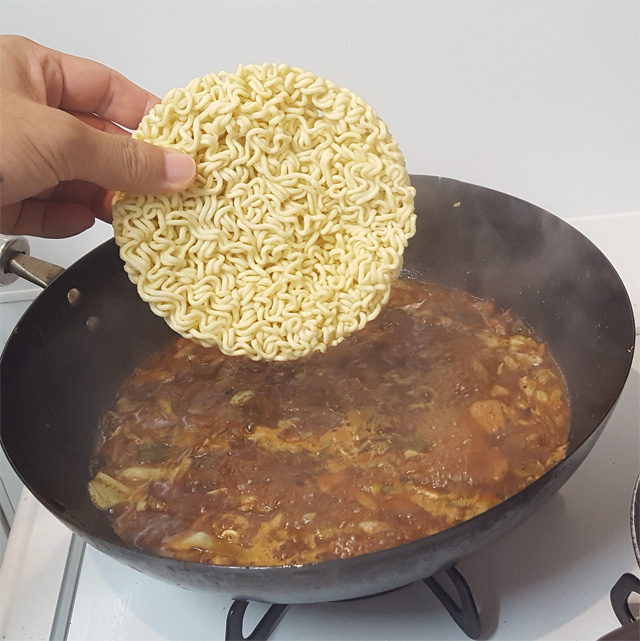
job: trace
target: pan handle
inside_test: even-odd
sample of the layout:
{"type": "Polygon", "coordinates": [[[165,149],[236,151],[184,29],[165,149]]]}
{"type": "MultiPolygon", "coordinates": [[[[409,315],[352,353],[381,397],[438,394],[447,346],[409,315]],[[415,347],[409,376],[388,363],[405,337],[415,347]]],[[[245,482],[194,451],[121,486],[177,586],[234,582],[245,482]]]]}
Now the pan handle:
{"type": "Polygon", "coordinates": [[[640,579],[631,573],[624,573],[612,588],[610,594],[611,603],[619,622],[623,625],[630,623],[634,623],[636,619],[629,606],[629,597],[634,593],[640,594],[640,579]]]}
{"type": "Polygon", "coordinates": [[[56,265],[31,256],[29,244],[26,238],[19,236],[9,236],[0,234],[0,286],[9,285],[20,277],[43,288],[47,287],[54,279],[62,273],[64,269],[56,265]]]}

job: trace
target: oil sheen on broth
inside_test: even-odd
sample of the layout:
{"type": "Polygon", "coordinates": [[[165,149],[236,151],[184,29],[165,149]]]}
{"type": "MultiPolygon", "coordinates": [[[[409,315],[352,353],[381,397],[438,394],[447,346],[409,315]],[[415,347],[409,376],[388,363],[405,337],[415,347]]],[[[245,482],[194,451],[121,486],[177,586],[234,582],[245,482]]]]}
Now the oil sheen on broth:
{"type": "Polygon", "coordinates": [[[531,483],[566,454],[569,414],[563,377],[544,344],[535,338],[530,326],[491,304],[460,292],[405,279],[395,284],[388,304],[379,317],[339,345],[294,361],[268,362],[224,355],[216,348],[204,348],[183,338],[175,341],[141,365],[121,388],[116,404],[102,416],[89,489],[94,504],[108,511],[115,531],[128,544],[160,555],[204,563],[242,566],[302,564],[372,552],[430,535],[481,513],[531,483]]]}

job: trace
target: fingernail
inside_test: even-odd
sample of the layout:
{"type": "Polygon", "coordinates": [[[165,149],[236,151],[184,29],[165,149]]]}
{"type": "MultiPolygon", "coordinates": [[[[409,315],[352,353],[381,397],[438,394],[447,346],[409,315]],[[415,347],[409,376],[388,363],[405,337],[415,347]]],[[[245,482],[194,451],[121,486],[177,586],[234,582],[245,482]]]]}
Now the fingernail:
{"type": "Polygon", "coordinates": [[[192,157],[182,152],[170,150],[165,150],[165,178],[167,187],[175,191],[179,191],[189,187],[195,178],[196,172],[196,164],[192,157]]]}

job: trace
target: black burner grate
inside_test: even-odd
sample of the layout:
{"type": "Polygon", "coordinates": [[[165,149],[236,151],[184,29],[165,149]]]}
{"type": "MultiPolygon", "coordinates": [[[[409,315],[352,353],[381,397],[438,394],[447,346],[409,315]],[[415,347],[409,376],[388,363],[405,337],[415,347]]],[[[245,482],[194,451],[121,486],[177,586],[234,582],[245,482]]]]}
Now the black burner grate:
{"type": "MultiPolygon", "coordinates": [[[[434,577],[425,578],[424,582],[441,602],[464,633],[471,639],[479,639],[481,632],[481,624],[479,614],[470,588],[465,578],[456,568],[449,568],[445,573],[455,591],[454,596],[434,577]]],[[[244,600],[234,601],[227,615],[225,641],[266,641],[277,626],[289,606],[285,604],[272,604],[268,610],[249,635],[245,637],[243,631],[244,616],[249,602],[244,600]]]]}

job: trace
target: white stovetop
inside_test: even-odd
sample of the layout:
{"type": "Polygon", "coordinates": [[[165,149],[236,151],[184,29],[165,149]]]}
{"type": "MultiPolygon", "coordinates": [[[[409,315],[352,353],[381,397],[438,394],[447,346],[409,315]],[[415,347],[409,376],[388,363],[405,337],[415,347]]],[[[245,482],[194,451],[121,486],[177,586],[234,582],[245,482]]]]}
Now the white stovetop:
{"type": "MultiPolygon", "coordinates": [[[[632,489],[640,468],[640,358],[636,349],[633,368],[610,422],[589,457],[562,489],[524,524],[498,542],[458,566],[470,583],[482,616],[484,638],[569,640],[595,639],[618,626],[609,602],[609,591],[623,572],[639,573],[631,545],[629,518],[632,489]]],[[[4,640],[65,638],[72,640],[106,639],[117,640],[222,639],[230,600],[224,595],[191,592],[148,578],[87,547],[79,572],[74,572],[73,553],[66,578],[62,580],[72,535],[27,492],[22,493],[0,574],[0,632],[4,640]]],[[[351,603],[291,606],[272,636],[273,641],[335,639],[390,640],[466,638],[423,584],[416,584],[384,596],[351,603]]],[[[627,285],[639,323],[640,281],[640,211],[570,220],[572,224],[589,236],[608,256],[627,285]]],[[[248,611],[251,622],[265,608],[256,603],[248,611]]]]}

